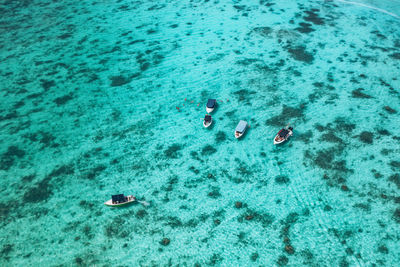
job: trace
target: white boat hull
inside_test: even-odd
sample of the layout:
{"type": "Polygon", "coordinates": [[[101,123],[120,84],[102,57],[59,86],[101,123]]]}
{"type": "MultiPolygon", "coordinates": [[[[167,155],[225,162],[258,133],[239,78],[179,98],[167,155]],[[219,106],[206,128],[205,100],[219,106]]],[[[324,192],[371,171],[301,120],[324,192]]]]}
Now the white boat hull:
{"type": "Polygon", "coordinates": [[[104,204],[108,206],[112,206],[116,207],[126,205],[128,204],[136,201],[136,198],[134,196],[130,195],[128,196],[126,197],[128,197],[128,201],[121,203],[112,203],[112,199],[109,200],[104,203],[104,204]]]}
{"type": "Polygon", "coordinates": [[[214,110],[214,108],[210,108],[206,107],[206,112],[209,113],[213,112],[214,110]]]}
{"type": "Polygon", "coordinates": [[[205,122],[207,121],[203,121],[203,125],[205,128],[209,128],[207,127],[211,126],[212,122],[212,118],[211,121],[207,123],[205,122]]]}
{"type": "Polygon", "coordinates": [[[241,133],[235,132],[235,138],[238,139],[242,137],[245,132],[241,133]]]}
{"type": "Polygon", "coordinates": [[[279,137],[279,133],[275,136],[274,141],[274,145],[280,144],[288,140],[291,135],[292,137],[293,133],[294,132],[290,131],[287,137],[282,139],[282,140],[277,141],[276,139],[279,137]]]}
{"type": "Polygon", "coordinates": [[[282,139],[281,141],[276,141],[276,139],[278,136],[277,134],[274,139],[274,145],[279,144],[280,144],[286,141],[286,139],[282,139]]]}

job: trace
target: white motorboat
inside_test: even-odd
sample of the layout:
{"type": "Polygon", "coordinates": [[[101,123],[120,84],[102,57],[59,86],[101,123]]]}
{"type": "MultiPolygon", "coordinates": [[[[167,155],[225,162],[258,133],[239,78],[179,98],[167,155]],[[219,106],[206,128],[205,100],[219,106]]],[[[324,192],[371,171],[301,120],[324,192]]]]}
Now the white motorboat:
{"type": "Polygon", "coordinates": [[[209,114],[205,115],[205,117],[203,121],[203,125],[206,129],[207,128],[212,124],[212,119],[211,115],[207,115],[209,114]]]}
{"type": "Polygon", "coordinates": [[[119,194],[117,195],[112,195],[112,199],[109,200],[104,203],[105,205],[110,206],[122,206],[136,201],[136,197],[132,195],[124,196],[123,194],[119,194]]]}
{"type": "Polygon", "coordinates": [[[240,121],[237,126],[235,130],[235,138],[237,138],[237,139],[241,137],[242,137],[246,130],[248,126],[248,125],[246,121],[240,120],[240,121]]]}
{"type": "Polygon", "coordinates": [[[277,134],[274,139],[274,144],[280,144],[284,142],[289,139],[289,137],[293,135],[293,128],[291,127],[286,127],[282,129],[277,133],[277,134]]]}

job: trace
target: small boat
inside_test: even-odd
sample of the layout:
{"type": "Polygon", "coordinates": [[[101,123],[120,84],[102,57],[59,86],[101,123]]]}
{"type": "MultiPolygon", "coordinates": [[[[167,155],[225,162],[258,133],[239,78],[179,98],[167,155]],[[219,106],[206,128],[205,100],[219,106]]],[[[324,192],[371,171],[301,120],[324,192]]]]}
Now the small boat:
{"type": "Polygon", "coordinates": [[[203,121],[203,125],[205,128],[209,127],[212,123],[212,119],[211,115],[207,115],[209,114],[205,115],[205,117],[203,121]]]}
{"type": "Polygon", "coordinates": [[[120,194],[116,195],[112,195],[112,199],[109,200],[104,203],[105,205],[110,206],[120,206],[128,204],[136,201],[136,197],[132,195],[124,196],[123,194],[120,194]]]}
{"type": "Polygon", "coordinates": [[[213,112],[214,108],[215,110],[216,104],[217,104],[216,99],[208,99],[208,101],[206,107],[206,112],[209,113],[213,112]]]}
{"type": "Polygon", "coordinates": [[[245,132],[248,126],[247,122],[242,120],[241,119],[237,126],[235,130],[235,138],[237,138],[237,139],[241,137],[245,132]]]}
{"type": "Polygon", "coordinates": [[[280,144],[284,142],[289,139],[289,137],[293,135],[293,128],[291,127],[286,127],[282,129],[281,129],[275,137],[274,140],[274,144],[280,144]]]}

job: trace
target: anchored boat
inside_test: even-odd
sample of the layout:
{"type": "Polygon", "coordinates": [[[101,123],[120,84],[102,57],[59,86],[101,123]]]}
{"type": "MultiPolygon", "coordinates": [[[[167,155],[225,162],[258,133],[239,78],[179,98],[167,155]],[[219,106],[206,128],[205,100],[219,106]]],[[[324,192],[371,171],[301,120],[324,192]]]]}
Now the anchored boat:
{"type": "Polygon", "coordinates": [[[237,126],[235,130],[235,138],[237,138],[237,139],[241,137],[242,137],[246,130],[248,126],[248,125],[246,121],[240,120],[240,121],[237,126]]]}
{"type": "Polygon", "coordinates": [[[209,113],[213,112],[214,108],[215,110],[216,104],[217,104],[216,99],[208,99],[208,101],[206,105],[206,112],[209,113]]]}
{"type": "Polygon", "coordinates": [[[122,206],[136,201],[136,197],[132,195],[125,196],[122,194],[118,194],[116,195],[112,195],[112,199],[109,200],[104,203],[105,205],[110,206],[122,206]]]}
{"type": "Polygon", "coordinates": [[[205,115],[205,117],[203,121],[203,125],[206,129],[207,128],[212,124],[212,119],[211,115],[207,115],[209,114],[205,115]]]}
{"type": "Polygon", "coordinates": [[[282,129],[277,133],[277,134],[274,139],[274,144],[280,144],[284,142],[289,139],[289,137],[293,135],[293,128],[291,127],[286,127],[282,129]]]}

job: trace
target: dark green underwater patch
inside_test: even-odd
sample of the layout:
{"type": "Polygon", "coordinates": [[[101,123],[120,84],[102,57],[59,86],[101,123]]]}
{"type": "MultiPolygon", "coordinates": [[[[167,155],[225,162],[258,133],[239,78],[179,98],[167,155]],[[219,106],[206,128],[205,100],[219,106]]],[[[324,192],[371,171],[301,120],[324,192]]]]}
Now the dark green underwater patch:
{"type": "Polygon", "coordinates": [[[250,259],[254,262],[258,259],[259,255],[257,252],[255,252],[251,254],[250,259]]]}
{"type": "Polygon", "coordinates": [[[218,131],[215,136],[216,143],[220,143],[226,140],[226,133],[222,131],[218,131]]]}
{"type": "Polygon", "coordinates": [[[305,18],[303,19],[314,24],[315,25],[324,25],[325,23],[324,19],[320,17],[319,16],[317,12],[319,12],[319,10],[317,9],[312,9],[304,12],[308,15],[302,18],[305,18]]]}
{"type": "Polygon", "coordinates": [[[286,184],[290,182],[290,179],[286,176],[280,175],[275,177],[275,182],[278,184],[286,184]]]}
{"type": "Polygon", "coordinates": [[[400,208],[397,208],[394,212],[392,217],[395,221],[395,222],[400,224],[400,208]]]}
{"type": "Polygon", "coordinates": [[[50,179],[51,178],[47,177],[42,180],[42,181],[38,183],[33,187],[32,187],[26,191],[23,198],[25,202],[35,203],[37,202],[46,201],[49,199],[52,194],[52,188],[50,184],[49,185],[50,179]]]}
{"type": "Polygon", "coordinates": [[[362,142],[368,144],[372,144],[373,142],[373,133],[365,131],[363,131],[360,135],[359,137],[362,142]]]}
{"type": "Polygon", "coordinates": [[[138,210],[135,215],[136,218],[139,219],[143,219],[144,217],[148,215],[147,211],[143,209],[139,210],[138,210]]]}
{"type": "Polygon", "coordinates": [[[11,212],[16,208],[17,208],[18,204],[17,202],[7,202],[5,203],[0,203],[0,221],[2,222],[6,222],[6,219],[11,212]]]}
{"type": "Polygon", "coordinates": [[[388,254],[389,252],[388,248],[384,245],[382,245],[378,247],[378,252],[385,254],[388,254]]]}
{"type": "Polygon", "coordinates": [[[126,230],[126,224],[125,226],[126,221],[123,218],[121,214],[120,216],[116,216],[110,223],[105,226],[105,235],[109,238],[125,238],[129,236],[129,232],[130,231],[126,230]]]}
{"type": "Polygon", "coordinates": [[[258,212],[249,208],[246,208],[244,212],[242,213],[238,219],[238,222],[243,223],[241,222],[248,221],[254,221],[261,224],[264,228],[267,228],[268,227],[274,222],[275,218],[272,214],[266,213],[258,212]]]}
{"type": "Polygon", "coordinates": [[[394,53],[388,56],[392,57],[391,58],[400,60],[400,53],[394,53]]]}
{"type": "Polygon", "coordinates": [[[208,194],[207,193],[208,197],[213,198],[215,199],[220,197],[221,196],[220,192],[220,188],[218,187],[213,186],[212,188],[211,186],[211,190],[208,194]]]}
{"type": "Polygon", "coordinates": [[[130,83],[131,79],[123,76],[121,75],[117,76],[114,76],[110,77],[111,82],[111,86],[115,87],[124,85],[130,83]]]}
{"type": "Polygon", "coordinates": [[[25,151],[21,149],[16,146],[9,146],[7,151],[1,156],[0,163],[0,170],[9,170],[13,165],[16,158],[21,158],[25,156],[25,151]]]}
{"type": "Polygon", "coordinates": [[[56,85],[54,81],[52,80],[49,81],[49,80],[42,79],[41,81],[41,85],[44,90],[46,91],[48,90],[52,87],[56,85]]]}
{"type": "Polygon", "coordinates": [[[352,91],[352,97],[355,98],[366,99],[373,98],[370,95],[363,93],[364,89],[363,88],[359,88],[357,89],[352,91]]]}
{"type": "Polygon", "coordinates": [[[307,23],[301,22],[303,23],[299,23],[299,27],[298,27],[294,29],[302,33],[309,33],[314,31],[316,30],[311,27],[312,25],[313,24],[307,23]]]}
{"type": "Polygon", "coordinates": [[[286,256],[283,255],[279,256],[279,257],[277,261],[278,266],[286,266],[288,264],[289,260],[286,256]]]}
{"type": "Polygon", "coordinates": [[[310,53],[306,51],[306,47],[304,46],[298,46],[296,47],[288,47],[287,50],[293,59],[309,64],[310,64],[313,62],[314,58],[314,56],[310,53]]]}
{"type": "Polygon", "coordinates": [[[257,27],[253,29],[254,32],[264,37],[270,37],[270,36],[273,31],[274,30],[270,27],[266,27],[268,26],[264,27],[257,27]]]}
{"type": "Polygon", "coordinates": [[[386,111],[390,114],[396,114],[397,112],[397,111],[389,106],[385,106],[384,109],[386,111]]]}
{"type": "Polygon", "coordinates": [[[329,132],[329,133],[324,134],[321,136],[321,140],[326,142],[337,143],[342,144],[343,142],[343,140],[335,135],[333,132],[329,132]]]}
{"type": "Polygon", "coordinates": [[[395,168],[400,168],[400,161],[391,161],[390,163],[390,167],[391,166],[395,168]]]}
{"type": "Polygon", "coordinates": [[[7,259],[8,258],[8,254],[13,251],[13,249],[14,245],[12,244],[3,244],[3,246],[0,252],[0,256],[4,259],[7,259]]]}
{"type": "Polygon", "coordinates": [[[3,116],[1,114],[0,117],[0,121],[7,120],[9,120],[17,118],[18,116],[17,112],[15,110],[13,111],[12,111],[3,116]]]}
{"type": "Polygon", "coordinates": [[[304,117],[303,109],[304,110],[306,105],[302,104],[297,108],[284,105],[283,105],[281,113],[282,114],[272,117],[266,121],[266,124],[272,126],[276,126],[281,127],[289,123],[291,119],[302,118],[304,117]]]}
{"type": "Polygon", "coordinates": [[[215,266],[216,265],[220,266],[220,264],[223,260],[222,256],[218,254],[213,254],[209,261],[208,261],[207,265],[211,266],[215,266]]]}
{"type": "Polygon", "coordinates": [[[342,177],[343,173],[352,173],[353,170],[346,168],[346,160],[335,160],[335,158],[339,156],[343,151],[343,145],[338,146],[329,148],[330,149],[324,149],[317,151],[315,155],[311,155],[310,151],[305,151],[304,156],[311,160],[312,164],[322,169],[334,171],[330,176],[324,174],[324,178],[330,182],[330,185],[334,185],[331,183],[337,181],[337,182],[344,181],[342,177]]]}
{"type": "Polygon", "coordinates": [[[52,101],[58,105],[56,106],[61,106],[65,104],[69,101],[73,99],[73,97],[72,93],[65,95],[57,98],[52,101]]]}
{"type": "Polygon", "coordinates": [[[399,190],[400,188],[400,174],[397,173],[392,175],[388,178],[388,180],[396,185],[399,190]]]}
{"type": "Polygon", "coordinates": [[[246,102],[246,104],[249,104],[251,99],[252,99],[252,95],[255,95],[256,93],[255,91],[251,91],[246,89],[242,89],[234,92],[232,93],[237,96],[238,100],[238,102],[246,102]]]}
{"type": "Polygon", "coordinates": [[[101,165],[101,164],[93,168],[89,170],[90,171],[86,174],[86,178],[90,180],[91,180],[95,179],[98,175],[107,168],[105,165],[101,165]]]}
{"type": "Polygon", "coordinates": [[[313,132],[310,130],[306,131],[308,132],[300,133],[296,132],[296,140],[298,140],[304,142],[306,144],[308,144],[313,137],[313,132]]]}
{"type": "Polygon", "coordinates": [[[385,129],[379,129],[377,130],[378,134],[382,135],[387,136],[391,135],[389,131],[385,129]]]}
{"type": "Polygon", "coordinates": [[[202,156],[209,156],[217,152],[217,151],[214,147],[210,145],[207,145],[203,147],[202,152],[201,151],[202,156]]]}
{"type": "Polygon", "coordinates": [[[164,155],[168,158],[177,159],[180,155],[179,151],[182,149],[182,145],[180,144],[175,143],[170,146],[164,151],[164,155]]]}
{"type": "Polygon", "coordinates": [[[63,175],[70,175],[74,173],[74,169],[72,164],[68,164],[66,165],[62,165],[62,166],[55,169],[48,175],[46,176],[51,179],[51,178],[56,177],[63,175]]]}

